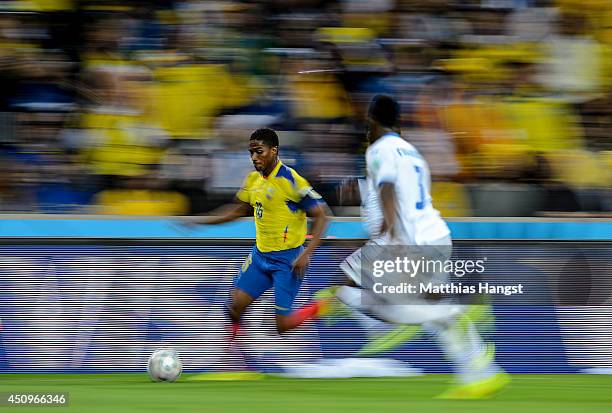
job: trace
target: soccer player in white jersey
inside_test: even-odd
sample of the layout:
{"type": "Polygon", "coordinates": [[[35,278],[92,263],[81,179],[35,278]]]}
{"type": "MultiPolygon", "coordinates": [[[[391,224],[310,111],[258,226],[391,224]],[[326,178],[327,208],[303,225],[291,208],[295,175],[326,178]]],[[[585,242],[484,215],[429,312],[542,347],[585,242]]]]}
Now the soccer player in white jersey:
{"type": "Polygon", "coordinates": [[[401,138],[399,131],[400,107],[390,96],[380,95],[374,98],[370,106],[368,116],[368,138],[370,145],[366,153],[367,179],[362,188],[363,215],[370,233],[370,239],[365,247],[355,252],[342,263],[341,268],[348,276],[352,285],[341,286],[336,292],[336,297],[351,308],[378,319],[395,324],[421,325],[423,329],[433,335],[447,358],[453,363],[457,384],[438,397],[445,398],[482,398],[491,395],[506,385],[509,379],[505,372],[494,362],[493,347],[483,342],[474,326],[465,314],[467,306],[416,295],[396,301],[373,293],[371,284],[362,279],[362,262],[368,259],[368,247],[405,246],[434,251],[436,256],[449,259],[452,248],[449,228],[433,206],[430,194],[430,175],[427,163],[414,146],[401,138]]]}

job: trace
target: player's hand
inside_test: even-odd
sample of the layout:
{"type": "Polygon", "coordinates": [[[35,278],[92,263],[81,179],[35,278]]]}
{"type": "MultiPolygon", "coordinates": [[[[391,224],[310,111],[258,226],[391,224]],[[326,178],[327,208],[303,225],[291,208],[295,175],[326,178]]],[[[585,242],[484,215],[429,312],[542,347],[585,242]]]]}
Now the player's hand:
{"type": "Polygon", "coordinates": [[[175,228],[177,230],[181,232],[189,232],[193,231],[197,228],[199,224],[198,223],[188,219],[178,219],[180,220],[173,221],[172,224],[175,228]]]}
{"type": "Polygon", "coordinates": [[[389,237],[391,240],[395,240],[397,235],[397,231],[395,226],[392,226],[387,232],[389,237]]]}
{"type": "Polygon", "coordinates": [[[294,262],[293,265],[292,270],[295,275],[300,278],[304,277],[306,271],[309,264],[310,257],[308,253],[304,252],[302,252],[297,258],[294,262]]]}
{"type": "Polygon", "coordinates": [[[387,224],[385,220],[383,220],[380,231],[380,235],[387,235],[387,236],[390,240],[394,240],[397,234],[397,232],[395,226],[391,226],[390,228],[387,228],[387,224]]]}

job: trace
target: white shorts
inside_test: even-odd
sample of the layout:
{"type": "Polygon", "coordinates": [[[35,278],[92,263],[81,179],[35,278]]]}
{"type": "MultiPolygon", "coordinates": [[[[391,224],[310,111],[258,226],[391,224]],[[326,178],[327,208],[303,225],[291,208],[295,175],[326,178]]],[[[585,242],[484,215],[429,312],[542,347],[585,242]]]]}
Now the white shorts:
{"type": "MultiPolygon", "coordinates": [[[[342,262],[339,267],[347,276],[351,280],[358,286],[363,286],[362,277],[362,260],[373,259],[376,257],[361,257],[368,250],[367,246],[392,246],[384,239],[379,238],[367,241],[365,245],[355,251],[342,262]]],[[[431,248],[431,253],[438,259],[449,259],[452,253],[452,243],[450,237],[446,237],[434,246],[424,246],[424,248],[431,248]]],[[[448,278],[448,274],[444,273],[437,273],[432,275],[431,282],[445,282],[448,278]]],[[[371,277],[373,275],[367,274],[371,277]]]]}
{"type": "MultiPolygon", "coordinates": [[[[376,254],[376,248],[366,248],[372,246],[387,246],[378,240],[370,240],[361,248],[355,251],[341,263],[340,268],[359,288],[344,286],[338,290],[337,297],[345,304],[354,309],[381,320],[397,324],[419,324],[449,319],[455,317],[464,310],[464,306],[456,304],[452,301],[432,302],[417,294],[397,296],[398,298],[374,294],[366,285],[372,285],[372,279],[368,280],[363,277],[373,277],[373,274],[365,274],[362,269],[362,261],[378,257],[364,257],[364,254],[376,254]]],[[[451,257],[452,245],[449,238],[434,246],[427,246],[421,250],[417,247],[407,249],[409,254],[418,251],[418,256],[427,255],[435,259],[445,260],[451,257]]],[[[432,282],[445,282],[448,278],[448,273],[428,273],[422,275],[432,282]]],[[[395,274],[400,277],[407,277],[406,275],[395,274]]]]}

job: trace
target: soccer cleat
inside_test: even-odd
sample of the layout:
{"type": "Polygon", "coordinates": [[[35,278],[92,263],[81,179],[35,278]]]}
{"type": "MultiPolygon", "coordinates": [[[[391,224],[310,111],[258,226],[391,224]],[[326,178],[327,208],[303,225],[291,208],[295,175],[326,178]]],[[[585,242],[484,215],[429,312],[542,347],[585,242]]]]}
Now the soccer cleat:
{"type": "Polygon", "coordinates": [[[230,335],[229,340],[230,342],[234,342],[241,331],[241,324],[238,322],[232,322],[230,328],[230,335]]]}
{"type": "Polygon", "coordinates": [[[314,298],[320,303],[319,308],[315,317],[323,319],[326,325],[333,325],[341,319],[349,316],[351,312],[345,305],[335,298],[335,293],[338,288],[337,285],[317,291],[314,295],[314,298]]]}
{"type": "Polygon", "coordinates": [[[484,399],[489,398],[500,391],[510,383],[510,377],[505,371],[494,375],[486,379],[471,383],[454,386],[436,397],[437,399],[456,400],[484,399]]]}
{"type": "Polygon", "coordinates": [[[313,319],[318,319],[326,316],[330,314],[332,305],[333,305],[334,298],[330,298],[328,299],[318,300],[314,303],[316,303],[316,311],[314,315],[313,314],[313,319]]]}

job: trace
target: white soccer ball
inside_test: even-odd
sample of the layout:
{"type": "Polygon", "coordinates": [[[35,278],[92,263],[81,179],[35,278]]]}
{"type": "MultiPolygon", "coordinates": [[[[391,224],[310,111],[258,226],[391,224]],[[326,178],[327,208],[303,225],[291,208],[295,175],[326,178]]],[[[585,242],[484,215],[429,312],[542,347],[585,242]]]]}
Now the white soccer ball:
{"type": "Polygon", "coordinates": [[[182,370],[182,363],[176,350],[169,348],[163,348],[155,351],[150,357],[148,361],[147,371],[149,376],[153,381],[158,382],[164,381],[167,382],[174,382],[180,377],[182,370]]]}

